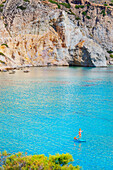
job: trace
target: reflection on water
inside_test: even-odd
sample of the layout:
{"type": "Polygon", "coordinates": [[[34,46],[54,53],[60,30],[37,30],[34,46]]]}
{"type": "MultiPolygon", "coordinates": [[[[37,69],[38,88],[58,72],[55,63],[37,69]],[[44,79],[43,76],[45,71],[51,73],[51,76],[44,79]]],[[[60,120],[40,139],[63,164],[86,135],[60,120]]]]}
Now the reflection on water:
{"type": "Polygon", "coordinates": [[[15,74],[4,73],[0,73],[0,149],[1,151],[6,150],[11,153],[17,152],[19,151],[30,154],[46,154],[44,155],[59,153],[66,153],[68,152],[74,156],[74,165],[80,164],[85,169],[103,169],[108,170],[106,168],[113,169],[113,148],[112,144],[113,136],[113,128],[112,130],[113,122],[113,72],[113,67],[103,68],[99,68],[59,67],[49,67],[47,68],[31,68],[29,73],[24,74],[22,70],[17,70],[15,74]],[[83,129],[83,138],[87,141],[84,143],[74,143],[72,138],[78,134],[78,128],[83,129]]]}

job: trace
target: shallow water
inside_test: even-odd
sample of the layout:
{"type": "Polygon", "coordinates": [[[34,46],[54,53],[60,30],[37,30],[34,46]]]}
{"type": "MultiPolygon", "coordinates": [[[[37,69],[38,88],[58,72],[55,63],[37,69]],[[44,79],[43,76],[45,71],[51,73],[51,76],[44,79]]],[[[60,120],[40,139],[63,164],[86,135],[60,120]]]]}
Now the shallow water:
{"type": "Polygon", "coordinates": [[[46,68],[30,68],[30,73],[25,73],[21,70],[17,70],[15,74],[4,73],[0,73],[0,145],[0,151],[6,150],[10,153],[14,153],[20,151],[25,153],[25,150],[28,154],[45,154],[47,157],[49,154],[62,153],[68,153],[72,154],[75,161],[73,164],[82,166],[84,170],[113,170],[113,67],[104,68],[100,68],[60,67],[48,67],[46,68]],[[72,138],[77,135],[80,127],[83,131],[82,134],[82,138],[86,140],[86,143],[75,143],[72,138]]]}

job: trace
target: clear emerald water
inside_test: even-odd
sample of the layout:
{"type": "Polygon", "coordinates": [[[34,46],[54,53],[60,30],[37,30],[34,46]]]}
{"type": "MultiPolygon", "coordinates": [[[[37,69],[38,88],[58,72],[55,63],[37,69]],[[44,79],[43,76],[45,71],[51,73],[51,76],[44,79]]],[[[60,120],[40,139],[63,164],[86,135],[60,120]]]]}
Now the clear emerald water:
{"type": "Polygon", "coordinates": [[[47,157],[49,154],[62,153],[71,153],[74,159],[73,164],[82,166],[84,170],[113,170],[113,67],[103,68],[91,68],[69,67],[48,67],[46,68],[30,68],[30,73],[25,73],[21,70],[17,70],[15,74],[4,73],[0,73],[0,150],[2,151],[7,150],[8,153],[15,153],[19,151],[29,154],[45,154],[47,157]],[[86,143],[76,143],[72,140],[78,133],[79,128],[83,129],[82,138],[86,140],[86,143]]]}

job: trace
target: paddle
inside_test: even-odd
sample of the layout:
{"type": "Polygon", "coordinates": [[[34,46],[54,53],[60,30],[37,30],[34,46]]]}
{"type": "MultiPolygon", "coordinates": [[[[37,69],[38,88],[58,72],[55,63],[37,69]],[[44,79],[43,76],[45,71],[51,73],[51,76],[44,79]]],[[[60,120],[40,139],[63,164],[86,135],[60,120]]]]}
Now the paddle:
{"type": "Polygon", "coordinates": [[[78,135],[73,138],[76,140],[77,140],[77,137],[78,135]]]}

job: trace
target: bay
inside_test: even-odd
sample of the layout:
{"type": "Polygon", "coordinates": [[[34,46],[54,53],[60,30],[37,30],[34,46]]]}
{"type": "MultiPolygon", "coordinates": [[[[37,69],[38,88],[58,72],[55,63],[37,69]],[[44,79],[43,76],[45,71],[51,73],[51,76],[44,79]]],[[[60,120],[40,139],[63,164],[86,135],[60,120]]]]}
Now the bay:
{"type": "Polygon", "coordinates": [[[25,153],[26,151],[28,155],[33,154],[45,154],[47,157],[49,154],[62,153],[71,153],[74,159],[73,164],[82,166],[86,170],[109,170],[113,170],[113,67],[111,66],[106,68],[93,68],[71,67],[38,67],[30,68],[30,73],[24,73],[23,70],[17,70],[15,74],[4,73],[0,73],[0,151],[7,150],[8,153],[15,153],[19,151],[25,153]],[[77,143],[73,141],[74,136],[77,136],[80,127],[83,131],[81,137],[87,141],[84,143],[77,143]]]}

